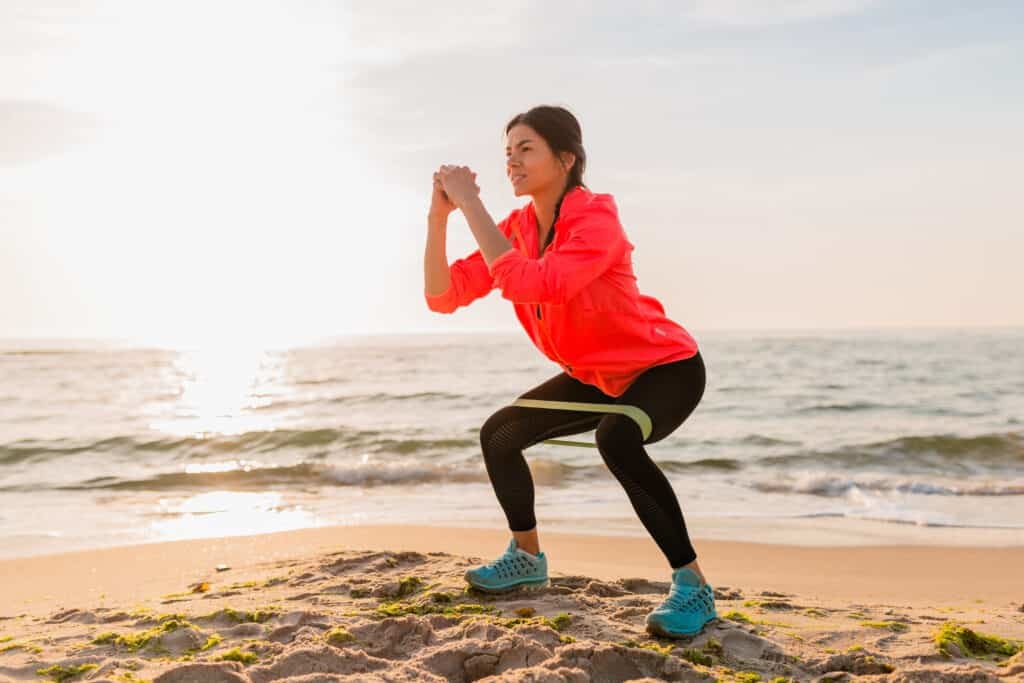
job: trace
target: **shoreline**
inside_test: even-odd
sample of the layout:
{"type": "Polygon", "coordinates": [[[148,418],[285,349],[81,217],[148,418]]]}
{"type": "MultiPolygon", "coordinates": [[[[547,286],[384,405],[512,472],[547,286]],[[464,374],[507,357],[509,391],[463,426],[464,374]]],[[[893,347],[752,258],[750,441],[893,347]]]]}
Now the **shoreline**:
{"type": "MultiPolygon", "coordinates": [[[[692,541],[717,541],[809,547],[916,546],[1007,548],[1024,546],[1024,528],[932,525],[826,515],[798,517],[734,516],[719,515],[711,517],[687,515],[686,522],[692,541]]],[[[157,543],[259,535],[341,527],[381,526],[392,527],[410,526],[440,528],[500,529],[506,520],[497,512],[477,513],[471,521],[442,516],[434,519],[403,520],[393,518],[377,522],[329,523],[268,531],[222,531],[218,534],[172,538],[144,538],[76,545],[73,536],[38,536],[28,542],[23,535],[0,536],[0,561],[12,560],[157,543]],[[26,542],[32,543],[28,550],[14,553],[9,549],[23,547],[26,542]]],[[[541,533],[649,539],[648,534],[635,516],[571,518],[559,518],[555,510],[547,510],[543,500],[538,503],[544,516],[541,533]]]]}

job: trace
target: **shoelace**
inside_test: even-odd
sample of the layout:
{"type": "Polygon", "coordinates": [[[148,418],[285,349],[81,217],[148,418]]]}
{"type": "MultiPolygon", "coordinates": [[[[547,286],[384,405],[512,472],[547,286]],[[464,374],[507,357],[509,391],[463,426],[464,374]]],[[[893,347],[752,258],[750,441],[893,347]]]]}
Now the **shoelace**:
{"type": "MultiPolygon", "coordinates": [[[[488,568],[494,570],[502,570],[506,568],[513,568],[516,566],[518,558],[516,551],[507,551],[501,556],[485,566],[488,568]]],[[[525,562],[525,557],[523,561],[525,562]]]]}
{"type": "Polygon", "coordinates": [[[708,611],[713,607],[712,599],[706,586],[706,584],[688,593],[684,593],[679,586],[673,586],[668,597],[665,601],[663,605],[676,610],[686,610],[699,604],[703,608],[708,611]]]}

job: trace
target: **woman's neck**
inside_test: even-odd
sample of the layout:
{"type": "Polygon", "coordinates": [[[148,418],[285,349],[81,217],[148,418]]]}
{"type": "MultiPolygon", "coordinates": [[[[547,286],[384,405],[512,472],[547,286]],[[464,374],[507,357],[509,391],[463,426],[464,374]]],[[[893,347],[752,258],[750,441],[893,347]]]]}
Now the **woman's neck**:
{"type": "Polygon", "coordinates": [[[554,220],[554,214],[556,205],[562,194],[563,190],[553,185],[550,189],[546,189],[533,195],[533,204],[539,231],[544,234],[551,228],[554,220]]]}

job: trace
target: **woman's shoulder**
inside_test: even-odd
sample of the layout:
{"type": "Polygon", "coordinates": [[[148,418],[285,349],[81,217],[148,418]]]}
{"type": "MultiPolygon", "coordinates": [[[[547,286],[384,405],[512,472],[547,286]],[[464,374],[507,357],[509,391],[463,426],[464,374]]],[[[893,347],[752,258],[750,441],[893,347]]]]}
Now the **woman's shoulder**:
{"type": "Polygon", "coordinates": [[[616,203],[612,194],[594,192],[583,186],[578,186],[567,192],[563,200],[560,215],[564,215],[567,210],[573,212],[579,211],[584,212],[605,212],[618,213],[616,203]]]}

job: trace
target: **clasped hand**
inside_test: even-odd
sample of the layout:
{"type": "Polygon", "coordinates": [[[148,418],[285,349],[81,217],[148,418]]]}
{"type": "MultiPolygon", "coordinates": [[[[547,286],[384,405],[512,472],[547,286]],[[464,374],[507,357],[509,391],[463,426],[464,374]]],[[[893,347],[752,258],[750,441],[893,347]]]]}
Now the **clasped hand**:
{"type": "Polygon", "coordinates": [[[475,181],[477,173],[473,172],[466,166],[442,165],[434,175],[434,180],[440,183],[443,190],[451,202],[457,207],[461,209],[466,203],[479,195],[480,188],[475,181]]]}

